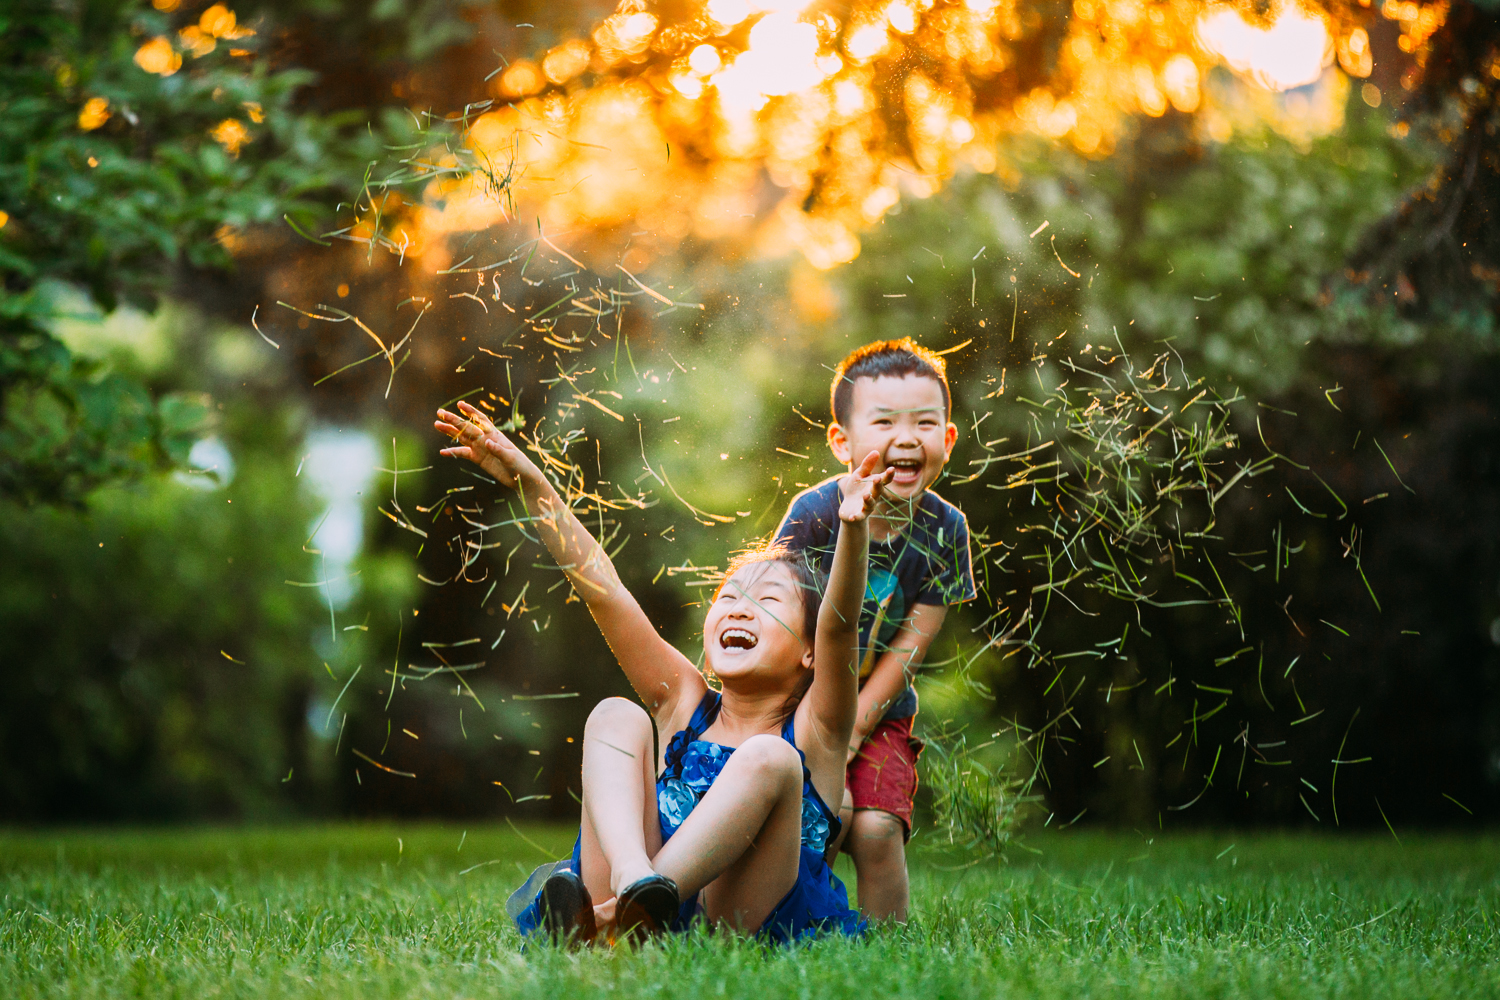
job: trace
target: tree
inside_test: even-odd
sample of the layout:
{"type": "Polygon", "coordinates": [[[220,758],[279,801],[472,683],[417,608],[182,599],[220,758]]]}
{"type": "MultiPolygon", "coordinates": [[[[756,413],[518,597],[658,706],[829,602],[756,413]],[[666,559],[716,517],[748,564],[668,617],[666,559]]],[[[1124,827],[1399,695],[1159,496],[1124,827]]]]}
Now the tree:
{"type": "Polygon", "coordinates": [[[184,398],[155,398],[139,384],[73,357],[47,329],[54,316],[48,282],[80,284],[106,311],[125,301],[150,308],[173,283],[196,270],[230,268],[237,234],[247,227],[326,215],[333,199],[356,192],[364,163],[380,152],[363,115],[314,115],[298,108],[298,95],[314,78],[305,69],[273,69],[265,55],[269,25],[246,26],[222,3],[191,14],[173,0],[123,2],[20,0],[0,14],[0,292],[0,494],[26,501],[77,501],[96,483],[183,459],[201,413],[184,398]]]}
{"type": "Polygon", "coordinates": [[[1368,230],[1334,285],[1361,298],[1393,306],[1404,318],[1493,342],[1500,305],[1500,142],[1500,5],[1495,0],[1470,0],[1455,4],[1418,63],[1401,81],[1414,92],[1403,108],[1402,130],[1412,128],[1433,134],[1448,153],[1425,187],[1415,190],[1402,206],[1368,230]]]}

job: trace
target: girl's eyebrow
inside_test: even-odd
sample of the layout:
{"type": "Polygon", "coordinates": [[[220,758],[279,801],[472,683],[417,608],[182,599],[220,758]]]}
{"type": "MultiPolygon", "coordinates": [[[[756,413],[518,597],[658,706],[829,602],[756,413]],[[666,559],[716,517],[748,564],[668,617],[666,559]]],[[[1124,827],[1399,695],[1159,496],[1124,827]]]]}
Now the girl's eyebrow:
{"type": "MultiPolygon", "coordinates": [[[[799,634],[763,605],[741,585],[732,578],[727,582],[727,586],[732,586],[768,615],[774,621],[794,637],[799,634]]],[[[772,581],[779,584],[781,581],[772,581]]]]}

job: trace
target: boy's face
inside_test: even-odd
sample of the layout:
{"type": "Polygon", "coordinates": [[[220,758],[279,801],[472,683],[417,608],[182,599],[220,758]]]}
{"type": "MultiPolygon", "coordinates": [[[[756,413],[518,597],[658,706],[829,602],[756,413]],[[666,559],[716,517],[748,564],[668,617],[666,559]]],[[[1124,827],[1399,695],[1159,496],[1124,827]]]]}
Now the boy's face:
{"type": "Polygon", "coordinates": [[[956,443],[957,426],[947,421],[941,385],[932,378],[911,374],[900,377],[859,378],[855,381],[847,426],[835,423],[828,428],[829,445],[836,459],[847,466],[876,450],[882,461],[876,472],[894,466],[895,476],[885,491],[895,499],[914,500],[935,482],[956,443]]]}

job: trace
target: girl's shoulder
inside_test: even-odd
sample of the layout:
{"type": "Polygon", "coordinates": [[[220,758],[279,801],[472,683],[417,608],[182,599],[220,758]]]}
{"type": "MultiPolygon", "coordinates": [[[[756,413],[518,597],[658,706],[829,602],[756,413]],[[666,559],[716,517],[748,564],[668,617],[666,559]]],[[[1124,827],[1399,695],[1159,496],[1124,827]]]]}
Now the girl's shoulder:
{"type": "Polygon", "coordinates": [[[694,734],[688,739],[695,739],[711,722],[719,708],[721,696],[709,687],[699,674],[696,684],[690,679],[684,683],[674,704],[659,706],[654,718],[658,732],[658,745],[664,753],[668,743],[680,733],[687,732],[694,734]]]}

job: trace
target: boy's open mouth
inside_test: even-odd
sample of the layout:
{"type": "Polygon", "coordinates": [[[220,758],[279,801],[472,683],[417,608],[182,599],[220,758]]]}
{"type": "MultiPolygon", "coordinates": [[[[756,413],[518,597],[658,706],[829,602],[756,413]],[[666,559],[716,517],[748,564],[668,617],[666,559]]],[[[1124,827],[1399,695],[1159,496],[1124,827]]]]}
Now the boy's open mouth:
{"type": "Polygon", "coordinates": [[[753,649],[758,643],[757,637],[747,630],[740,628],[730,628],[721,633],[720,640],[721,649],[753,649]]]}
{"type": "Polygon", "coordinates": [[[887,463],[896,471],[892,480],[892,485],[913,485],[919,481],[923,465],[919,458],[899,458],[887,463]]]}

